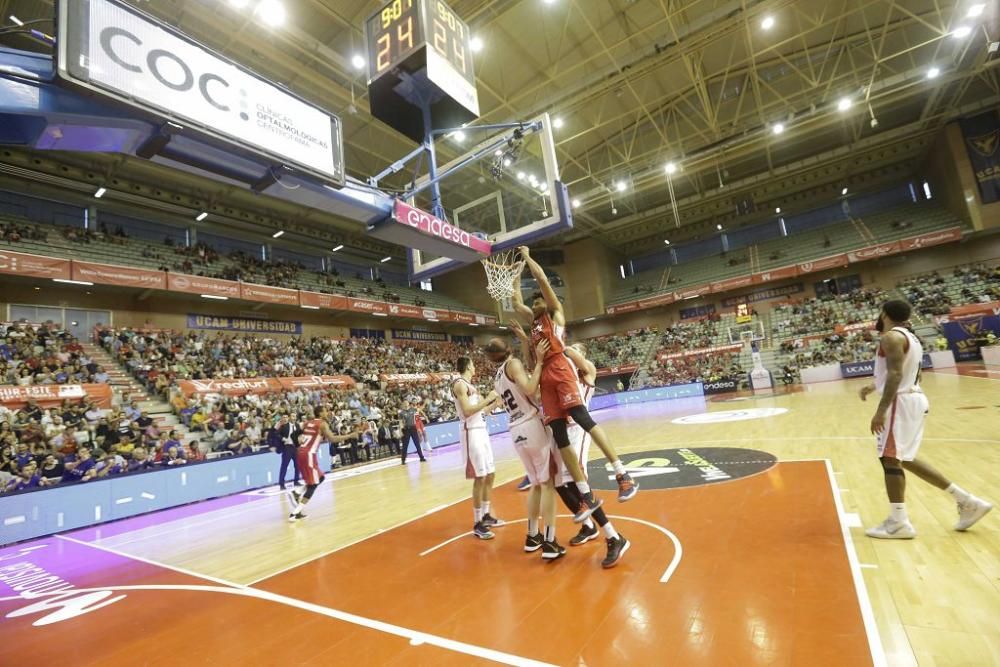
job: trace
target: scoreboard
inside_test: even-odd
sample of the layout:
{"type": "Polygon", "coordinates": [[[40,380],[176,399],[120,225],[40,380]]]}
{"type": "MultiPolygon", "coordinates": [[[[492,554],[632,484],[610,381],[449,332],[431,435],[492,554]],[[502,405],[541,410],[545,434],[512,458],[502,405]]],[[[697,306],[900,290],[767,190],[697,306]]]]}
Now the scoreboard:
{"type": "Polygon", "coordinates": [[[444,0],[390,0],[366,20],[366,31],[369,95],[373,115],[418,142],[422,140],[426,130],[460,126],[478,117],[479,112],[469,28],[444,0]],[[432,128],[425,128],[421,109],[426,104],[431,110],[432,128]]]}

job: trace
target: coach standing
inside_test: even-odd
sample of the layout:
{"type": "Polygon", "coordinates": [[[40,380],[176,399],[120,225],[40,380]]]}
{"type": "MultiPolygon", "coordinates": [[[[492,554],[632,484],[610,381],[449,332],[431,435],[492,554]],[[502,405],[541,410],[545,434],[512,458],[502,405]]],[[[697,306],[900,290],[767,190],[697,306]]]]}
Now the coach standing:
{"type": "Polygon", "coordinates": [[[409,405],[400,410],[399,415],[403,425],[403,435],[401,445],[401,462],[405,465],[410,441],[412,440],[416,451],[421,461],[426,461],[423,454],[416,422],[418,410],[415,406],[409,405]]]}
{"type": "Polygon", "coordinates": [[[281,460],[279,474],[279,487],[285,491],[285,479],[289,462],[293,467],[293,483],[297,485],[299,481],[299,471],[296,459],[298,428],[296,424],[290,422],[287,414],[282,414],[278,423],[273,430],[273,435],[270,439],[269,445],[281,454],[281,460]]]}

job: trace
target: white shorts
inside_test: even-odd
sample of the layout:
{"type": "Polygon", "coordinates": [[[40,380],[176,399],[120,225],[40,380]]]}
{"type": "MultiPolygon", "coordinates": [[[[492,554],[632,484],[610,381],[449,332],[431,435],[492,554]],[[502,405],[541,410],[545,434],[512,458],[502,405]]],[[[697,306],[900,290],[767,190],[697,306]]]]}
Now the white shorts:
{"type": "Polygon", "coordinates": [[[915,459],[922,440],[925,417],[929,407],[929,401],[923,393],[902,393],[897,396],[890,409],[885,428],[877,437],[877,449],[879,457],[889,457],[904,461],[911,461],[915,459]]]}
{"type": "MultiPolygon", "coordinates": [[[[569,448],[573,453],[580,466],[586,480],[587,478],[587,462],[589,458],[589,450],[592,440],[589,434],[580,426],[571,422],[568,426],[568,432],[570,443],[569,448]]],[[[557,453],[556,459],[557,463],[557,473],[555,479],[555,485],[560,486],[573,482],[572,476],[566,467],[561,456],[557,453]]]]}
{"type": "Polygon", "coordinates": [[[460,432],[462,456],[467,480],[482,477],[495,472],[494,458],[487,428],[478,428],[468,429],[463,425],[460,432]]]}
{"type": "Polygon", "coordinates": [[[511,436],[514,447],[524,466],[528,477],[531,484],[537,486],[545,483],[552,477],[555,470],[555,458],[559,456],[555,450],[555,445],[550,432],[543,422],[541,416],[537,416],[511,427],[511,436]]]}

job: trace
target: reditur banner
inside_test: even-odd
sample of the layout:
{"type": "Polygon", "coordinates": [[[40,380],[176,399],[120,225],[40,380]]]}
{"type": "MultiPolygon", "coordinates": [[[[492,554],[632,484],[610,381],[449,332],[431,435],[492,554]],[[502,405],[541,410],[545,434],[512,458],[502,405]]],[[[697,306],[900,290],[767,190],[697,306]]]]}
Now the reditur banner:
{"type": "Polygon", "coordinates": [[[240,298],[240,286],[239,282],[206,277],[171,273],[167,273],[167,289],[192,294],[204,294],[234,298],[240,298]]]}
{"type": "Polygon", "coordinates": [[[604,377],[612,375],[627,374],[633,373],[640,367],[637,365],[627,365],[623,366],[615,366],[597,369],[597,377],[604,377]]]}
{"type": "Polygon", "coordinates": [[[673,293],[665,293],[667,294],[658,295],[647,299],[643,299],[638,302],[638,309],[644,309],[651,308],[674,303],[677,299],[673,293]]]}
{"type": "Polygon", "coordinates": [[[680,352],[664,354],[659,355],[660,361],[671,359],[694,356],[699,356],[721,352],[733,352],[742,350],[743,344],[732,344],[730,345],[716,346],[692,350],[687,350],[680,352]]]}
{"type": "Polygon", "coordinates": [[[862,262],[894,254],[901,252],[901,246],[899,242],[889,242],[852,251],[847,253],[848,261],[852,263],[862,262]]]}
{"type": "Polygon", "coordinates": [[[299,389],[308,390],[320,389],[325,390],[354,387],[354,380],[348,376],[303,376],[299,377],[280,377],[233,379],[180,380],[176,384],[183,396],[216,393],[226,395],[242,396],[248,394],[261,394],[299,389]]]}
{"type": "Polygon", "coordinates": [[[241,298],[248,300],[287,305],[299,305],[299,290],[269,286],[250,283],[240,283],[241,298]]]}
{"type": "Polygon", "coordinates": [[[300,306],[307,307],[336,310],[347,310],[347,298],[342,296],[306,291],[299,291],[300,306]]]}
{"type": "Polygon", "coordinates": [[[753,283],[753,277],[749,275],[713,282],[710,286],[712,292],[724,292],[749,286],[753,283]]]}
{"type": "Polygon", "coordinates": [[[799,263],[796,270],[801,274],[816,272],[834,268],[846,267],[850,262],[846,253],[842,253],[807,262],[799,263]]]}
{"type": "Polygon", "coordinates": [[[34,400],[42,408],[58,407],[66,400],[78,402],[86,398],[92,401],[97,408],[111,408],[112,394],[110,385],[106,384],[61,385],[51,384],[49,385],[15,386],[0,386],[0,404],[9,409],[18,409],[27,405],[27,400],[34,400]]]}
{"type": "Polygon", "coordinates": [[[71,279],[71,262],[64,259],[0,250],[0,273],[20,276],[56,279],[71,279]]]}
{"type": "Polygon", "coordinates": [[[72,280],[87,281],[97,284],[122,286],[146,289],[166,289],[166,272],[72,260],[71,265],[72,280]]]}

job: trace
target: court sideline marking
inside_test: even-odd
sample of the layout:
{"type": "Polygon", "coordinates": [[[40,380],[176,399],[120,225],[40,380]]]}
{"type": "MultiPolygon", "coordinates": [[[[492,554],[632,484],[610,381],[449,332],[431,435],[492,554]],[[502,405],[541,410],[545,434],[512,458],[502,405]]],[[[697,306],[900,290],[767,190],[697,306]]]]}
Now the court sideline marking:
{"type": "Polygon", "coordinates": [[[872,605],[861,570],[861,566],[846,517],[844,509],[839,486],[836,480],[832,465],[829,459],[823,459],[827,473],[840,527],[851,572],[869,645],[874,667],[886,667],[888,663],[880,636],[872,605]]]}
{"type": "MultiPolygon", "coordinates": [[[[104,586],[87,589],[74,589],[74,593],[138,590],[176,590],[210,592],[250,597],[277,603],[326,616],[344,622],[408,639],[413,646],[428,644],[444,649],[517,667],[556,667],[551,664],[406,628],[392,624],[256,588],[193,572],[184,568],[168,565],[62,535],[56,535],[57,538],[157,567],[177,572],[194,578],[221,584],[221,586],[165,585],[104,586]]],[[[42,594],[27,599],[43,598],[46,594],[42,594]]]]}
{"type": "MultiPolygon", "coordinates": [[[[682,559],[683,551],[681,543],[674,533],[659,525],[643,519],[616,515],[607,515],[609,519],[636,522],[658,530],[667,536],[673,543],[675,551],[670,563],[660,579],[660,583],[667,583],[682,559]]],[[[470,530],[445,541],[420,553],[418,556],[422,557],[472,534],[470,530]]],[[[527,518],[507,521],[502,525],[508,525],[527,522],[527,518]]],[[[572,515],[564,514],[558,514],[557,518],[572,518],[572,515]]]]}

